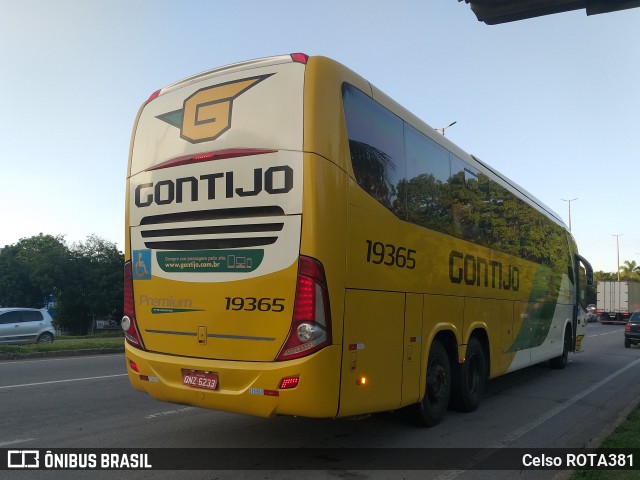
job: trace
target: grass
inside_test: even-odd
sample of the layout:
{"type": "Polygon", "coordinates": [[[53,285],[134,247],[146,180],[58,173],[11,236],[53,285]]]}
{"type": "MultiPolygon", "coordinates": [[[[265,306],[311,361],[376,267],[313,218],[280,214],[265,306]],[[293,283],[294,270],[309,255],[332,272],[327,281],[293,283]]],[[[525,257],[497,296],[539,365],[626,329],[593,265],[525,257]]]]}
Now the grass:
{"type": "Polygon", "coordinates": [[[52,343],[31,344],[21,345],[0,345],[0,354],[13,354],[71,350],[92,349],[113,348],[122,347],[124,342],[124,338],[122,333],[112,333],[92,335],[77,337],[60,336],[52,343]]]}
{"type": "MultiPolygon", "coordinates": [[[[599,449],[604,451],[610,449],[640,449],[640,407],[630,413],[626,421],[619,426],[602,444],[599,449]]],[[[638,479],[638,467],[634,466],[637,470],[578,470],[571,476],[571,480],[615,480],[638,479]]],[[[638,462],[639,458],[634,458],[634,462],[638,462]]]]}
{"type": "Polygon", "coordinates": [[[119,338],[124,339],[124,334],[122,330],[118,329],[119,330],[111,330],[98,333],[91,334],[78,336],[62,335],[55,337],[60,340],[83,339],[94,339],[115,338],[119,338]]]}

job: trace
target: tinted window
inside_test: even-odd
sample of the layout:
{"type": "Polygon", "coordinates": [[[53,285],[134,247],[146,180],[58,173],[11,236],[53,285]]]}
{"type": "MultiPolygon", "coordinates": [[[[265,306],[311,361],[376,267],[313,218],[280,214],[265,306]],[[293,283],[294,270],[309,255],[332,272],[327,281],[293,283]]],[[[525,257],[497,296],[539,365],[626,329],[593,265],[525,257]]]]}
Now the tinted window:
{"type": "Polygon", "coordinates": [[[451,154],[451,173],[450,182],[453,200],[452,211],[454,226],[454,234],[459,237],[478,243],[482,243],[479,229],[480,215],[479,202],[480,204],[480,196],[479,179],[478,172],[456,156],[451,154]]]}
{"type": "Polygon", "coordinates": [[[6,312],[2,314],[0,314],[0,324],[17,323],[21,321],[21,312],[19,311],[9,311],[11,312],[6,312]]]}
{"type": "Polygon", "coordinates": [[[407,201],[407,218],[410,222],[439,231],[452,234],[451,203],[451,194],[449,186],[450,168],[448,151],[413,127],[407,124],[405,128],[405,143],[407,179],[404,185],[407,201]]]}
{"type": "Polygon", "coordinates": [[[343,90],[344,108],[352,163],[356,180],[363,189],[390,210],[402,217],[404,199],[398,199],[398,184],[406,177],[403,146],[403,121],[398,117],[353,86],[344,83],[343,90]]]}
{"type": "Polygon", "coordinates": [[[538,263],[551,266],[558,272],[566,272],[571,265],[571,257],[567,255],[567,236],[565,230],[501,185],[392,113],[355,87],[343,84],[344,110],[353,168],[357,183],[368,193],[403,220],[538,263]]]}
{"type": "Polygon", "coordinates": [[[23,311],[22,314],[22,322],[42,321],[43,320],[43,316],[41,312],[39,311],[23,311]]]}

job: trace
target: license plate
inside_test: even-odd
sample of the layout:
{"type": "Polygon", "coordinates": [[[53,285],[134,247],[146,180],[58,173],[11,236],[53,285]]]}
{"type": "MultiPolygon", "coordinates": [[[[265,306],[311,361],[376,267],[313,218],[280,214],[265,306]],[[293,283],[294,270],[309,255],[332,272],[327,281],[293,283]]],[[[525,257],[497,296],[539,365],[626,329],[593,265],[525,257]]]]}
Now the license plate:
{"type": "Polygon", "coordinates": [[[197,371],[183,371],[182,384],[189,387],[212,390],[216,390],[218,383],[218,374],[216,373],[197,371]]]}

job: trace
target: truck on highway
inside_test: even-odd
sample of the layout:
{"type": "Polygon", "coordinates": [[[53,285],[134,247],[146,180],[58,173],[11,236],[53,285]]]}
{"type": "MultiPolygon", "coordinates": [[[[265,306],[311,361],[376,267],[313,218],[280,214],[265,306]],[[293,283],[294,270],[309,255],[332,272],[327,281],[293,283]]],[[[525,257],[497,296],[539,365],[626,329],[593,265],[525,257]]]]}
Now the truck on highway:
{"type": "Polygon", "coordinates": [[[626,281],[602,281],[597,283],[597,307],[596,312],[601,323],[623,322],[626,323],[630,315],[635,311],[640,311],[640,282],[626,281]]]}

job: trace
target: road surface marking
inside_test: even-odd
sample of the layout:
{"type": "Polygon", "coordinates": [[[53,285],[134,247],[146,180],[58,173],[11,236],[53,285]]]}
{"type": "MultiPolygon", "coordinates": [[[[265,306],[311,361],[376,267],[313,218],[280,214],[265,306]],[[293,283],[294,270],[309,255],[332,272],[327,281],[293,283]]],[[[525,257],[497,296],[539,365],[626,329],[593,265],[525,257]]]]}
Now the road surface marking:
{"type": "Polygon", "coordinates": [[[606,384],[618,376],[630,369],[635,367],[640,364],[640,359],[637,360],[614,372],[597,383],[579,393],[567,401],[548,411],[533,421],[516,430],[499,441],[487,448],[504,448],[537,427],[556,415],[565,410],[606,384]]]}
{"type": "Polygon", "coordinates": [[[119,377],[129,375],[126,373],[122,374],[119,374],[102,376],[81,378],[74,379],[60,380],[23,384],[3,386],[0,386],[0,389],[7,389],[23,387],[36,386],[63,383],[91,380],[119,377]]]}
{"type": "MultiPolygon", "coordinates": [[[[558,414],[565,410],[628,370],[640,365],[640,359],[637,360],[614,372],[597,383],[577,394],[566,402],[548,411],[533,421],[507,435],[500,440],[485,448],[483,452],[479,452],[474,458],[478,463],[494,454],[497,449],[506,448],[520,438],[558,414]]],[[[454,480],[467,471],[461,470],[451,470],[435,477],[438,480],[454,480]]]]}
{"type": "Polygon", "coordinates": [[[11,441],[4,442],[0,442],[0,448],[11,445],[28,442],[36,439],[34,438],[25,438],[23,439],[18,439],[11,441]]]}
{"type": "Polygon", "coordinates": [[[57,357],[40,358],[16,360],[0,360],[0,365],[11,365],[21,363],[30,363],[45,362],[49,363],[58,361],[73,360],[85,360],[86,362],[87,357],[91,357],[93,359],[100,359],[107,358],[113,356],[123,356],[125,352],[120,352],[118,353],[109,354],[91,355],[77,356],[61,357],[57,357]]]}
{"type": "Polygon", "coordinates": [[[156,413],[145,416],[145,419],[151,419],[164,416],[178,414],[187,412],[193,410],[195,410],[195,407],[185,407],[183,408],[182,408],[166,411],[156,413]]]}
{"type": "Polygon", "coordinates": [[[597,334],[588,336],[588,338],[613,334],[617,334],[624,331],[624,329],[620,329],[618,330],[613,330],[608,332],[602,333],[597,334]]]}

